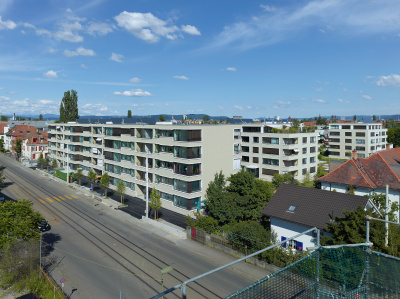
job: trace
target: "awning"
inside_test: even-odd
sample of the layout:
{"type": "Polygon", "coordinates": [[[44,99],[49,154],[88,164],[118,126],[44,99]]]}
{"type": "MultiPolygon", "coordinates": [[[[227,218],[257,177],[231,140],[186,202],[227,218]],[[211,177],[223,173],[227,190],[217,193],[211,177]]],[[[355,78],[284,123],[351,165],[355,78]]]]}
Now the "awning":
{"type": "Polygon", "coordinates": [[[98,141],[102,141],[102,138],[98,137],[100,138],[95,139],[98,141]]]}
{"type": "Polygon", "coordinates": [[[293,149],[294,152],[299,152],[299,149],[295,148],[297,149],[293,149]]]}
{"type": "Polygon", "coordinates": [[[248,168],[253,169],[257,169],[260,167],[257,165],[247,165],[244,167],[248,168]]]}

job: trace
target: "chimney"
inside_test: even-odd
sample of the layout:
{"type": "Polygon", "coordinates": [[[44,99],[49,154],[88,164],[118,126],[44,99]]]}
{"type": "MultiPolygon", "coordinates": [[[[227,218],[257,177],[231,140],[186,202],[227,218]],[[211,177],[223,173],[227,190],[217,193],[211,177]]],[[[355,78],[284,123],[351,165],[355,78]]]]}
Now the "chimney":
{"type": "Polygon", "coordinates": [[[390,148],[390,143],[386,143],[386,150],[389,150],[390,148]]]}
{"type": "Polygon", "coordinates": [[[353,159],[357,159],[357,150],[352,150],[352,157],[353,159]]]}

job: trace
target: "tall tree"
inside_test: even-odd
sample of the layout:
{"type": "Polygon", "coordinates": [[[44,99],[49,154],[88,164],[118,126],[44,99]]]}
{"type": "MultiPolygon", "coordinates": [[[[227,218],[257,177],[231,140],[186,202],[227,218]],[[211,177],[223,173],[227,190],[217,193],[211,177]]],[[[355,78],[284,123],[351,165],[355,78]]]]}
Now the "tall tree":
{"type": "Polygon", "coordinates": [[[127,118],[132,118],[132,111],[130,110],[128,110],[127,114],[127,118]]]}
{"type": "Polygon", "coordinates": [[[373,122],[374,121],[376,121],[376,116],[374,114],[372,117],[373,122]]]}
{"type": "Polygon", "coordinates": [[[150,193],[151,202],[150,200],[149,206],[155,211],[154,214],[154,218],[155,220],[158,219],[158,210],[161,208],[162,204],[160,195],[157,193],[156,189],[153,188],[151,194],[150,193]]]}
{"type": "Polygon", "coordinates": [[[121,203],[123,206],[124,202],[124,196],[126,191],[126,187],[125,183],[121,180],[119,180],[119,182],[117,184],[116,189],[116,193],[121,196],[121,203]]]}
{"type": "Polygon", "coordinates": [[[82,168],[79,168],[76,173],[75,176],[75,177],[78,181],[79,183],[79,187],[81,184],[81,179],[84,177],[82,168]]]}
{"type": "Polygon", "coordinates": [[[49,171],[50,160],[48,156],[48,154],[44,160],[44,166],[47,167],[47,171],[49,171]]]}
{"type": "Polygon", "coordinates": [[[90,169],[88,173],[87,178],[90,184],[91,184],[91,188],[93,188],[93,184],[96,179],[96,172],[92,169],[90,169]]]}
{"type": "Polygon", "coordinates": [[[77,91],[73,90],[65,92],[64,91],[64,96],[62,99],[60,106],[60,122],[65,123],[79,119],[78,110],[78,98],[77,91]]]}
{"type": "Polygon", "coordinates": [[[42,121],[43,119],[43,115],[41,113],[39,116],[39,120],[42,121]]]}
{"type": "Polygon", "coordinates": [[[38,159],[37,163],[41,165],[41,169],[43,169],[44,160],[43,153],[41,152],[38,159]]]}
{"type": "Polygon", "coordinates": [[[205,122],[210,120],[210,119],[209,115],[204,115],[203,118],[204,123],[205,122]]]}
{"type": "Polygon", "coordinates": [[[0,151],[4,151],[4,139],[1,139],[0,137],[0,151]]]}
{"type": "Polygon", "coordinates": [[[296,119],[293,119],[292,122],[292,127],[295,129],[299,129],[300,127],[300,121],[296,119]]]}
{"type": "Polygon", "coordinates": [[[56,159],[53,159],[51,165],[51,166],[53,170],[58,167],[58,164],[56,159]]]}
{"type": "Polygon", "coordinates": [[[107,189],[109,186],[110,182],[110,178],[107,172],[105,172],[102,176],[100,180],[100,188],[105,188],[105,197],[107,197],[107,189]]]}
{"type": "Polygon", "coordinates": [[[387,130],[387,142],[392,143],[394,147],[399,147],[400,145],[400,127],[392,127],[388,129],[387,130]]]}
{"type": "Polygon", "coordinates": [[[162,122],[160,121],[166,121],[166,118],[162,115],[161,114],[157,120],[158,121],[162,122]]]}
{"type": "Polygon", "coordinates": [[[355,114],[353,117],[354,122],[355,121],[357,120],[357,116],[355,114]]]}

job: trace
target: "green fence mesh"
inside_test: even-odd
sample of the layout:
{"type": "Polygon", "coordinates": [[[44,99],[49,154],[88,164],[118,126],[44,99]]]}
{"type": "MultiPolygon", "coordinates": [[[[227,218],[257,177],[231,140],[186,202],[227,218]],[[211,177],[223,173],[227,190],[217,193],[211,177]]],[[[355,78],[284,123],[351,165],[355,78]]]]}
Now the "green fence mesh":
{"type": "Polygon", "coordinates": [[[400,259],[371,251],[367,246],[343,246],[332,248],[322,247],[300,260],[231,295],[227,298],[317,298],[323,299],[328,298],[400,298],[400,259]]]}

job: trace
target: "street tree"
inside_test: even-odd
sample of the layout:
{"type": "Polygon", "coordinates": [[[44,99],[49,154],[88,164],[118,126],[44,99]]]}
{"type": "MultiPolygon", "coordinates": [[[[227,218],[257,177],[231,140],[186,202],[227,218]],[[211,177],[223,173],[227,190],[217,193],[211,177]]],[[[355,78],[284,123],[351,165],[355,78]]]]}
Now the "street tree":
{"type": "Polygon", "coordinates": [[[15,152],[18,157],[20,157],[22,152],[22,141],[21,139],[17,139],[15,142],[14,149],[15,152]]]}
{"type": "Polygon", "coordinates": [[[44,160],[43,155],[43,153],[41,152],[37,161],[37,163],[41,165],[41,169],[43,169],[44,160]]]}
{"type": "Polygon", "coordinates": [[[81,179],[84,177],[82,168],[78,168],[76,174],[75,173],[75,177],[78,181],[80,187],[81,184],[81,179]]]}
{"type": "Polygon", "coordinates": [[[128,110],[127,114],[127,118],[132,118],[132,111],[130,110],[128,110]]]}
{"type": "Polygon", "coordinates": [[[158,211],[161,207],[162,206],[161,197],[157,192],[157,191],[154,187],[150,195],[151,200],[149,204],[150,208],[151,208],[155,211],[154,214],[154,218],[155,220],[158,219],[158,211]]]}
{"type": "Polygon", "coordinates": [[[4,152],[4,139],[0,139],[0,151],[3,152],[4,152]]]}
{"type": "Polygon", "coordinates": [[[160,115],[158,119],[156,120],[161,122],[166,121],[166,119],[163,115],[160,115]]]}
{"type": "Polygon", "coordinates": [[[125,183],[121,180],[119,180],[118,184],[117,182],[116,190],[115,192],[119,195],[121,196],[121,203],[123,206],[124,202],[124,196],[126,191],[126,187],[125,183]]]}
{"type": "Polygon", "coordinates": [[[90,184],[91,184],[91,188],[93,188],[93,183],[95,182],[96,178],[96,172],[92,169],[90,169],[87,175],[87,178],[90,184]]]}
{"type": "Polygon", "coordinates": [[[44,166],[47,167],[47,171],[49,171],[50,161],[49,156],[48,158],[48,154],[44,160],[44,166]]]}
{"type": "Polygon", "coordinates": [[[107,197],[107,188],[109,187],[110,183],[110,178],[107,172],[105,172],[102,176],[100,180],[100,185],[99,183],[100,188],[105,188],[105,197],[107,197]]]}
{"type": "Polygon", "coordinates": [[[58,163],[56,159],[53,159],[51,165],[51,166],[53,170],[58,167],[58,163]]]}
{"type": "Polygon", "coordinates": [[[77,91],[73,90],[65,92],[64,91],[64,96],[62,99],[60,106],[60,122],[65,123],[79,119],[78,110],[78,98],[77,91]]]}

